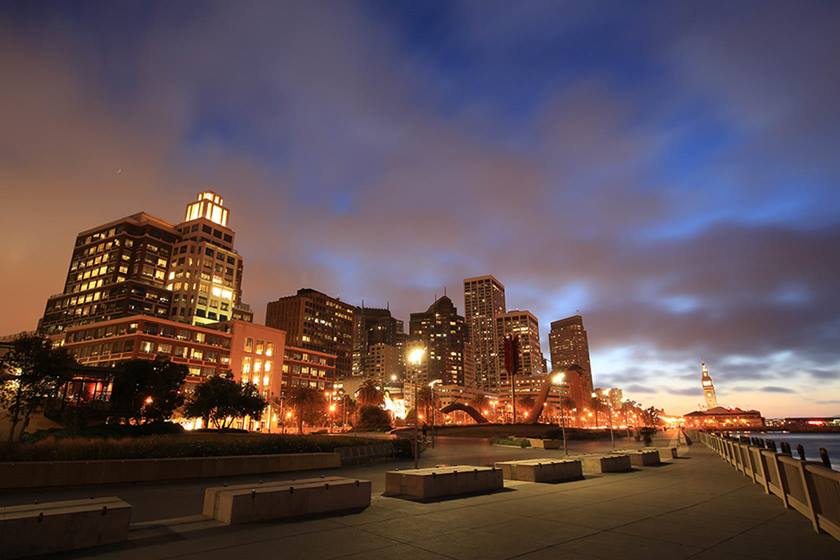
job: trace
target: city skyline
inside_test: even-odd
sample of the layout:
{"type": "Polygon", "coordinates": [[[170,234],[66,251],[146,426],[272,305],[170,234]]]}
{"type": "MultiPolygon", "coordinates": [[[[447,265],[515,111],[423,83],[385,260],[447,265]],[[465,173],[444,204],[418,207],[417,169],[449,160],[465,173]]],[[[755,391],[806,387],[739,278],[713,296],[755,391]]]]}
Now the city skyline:
{"type": "Polygon", "coordinates": [[[426,308],[446,289],[461,315],[464,311],[463,279],[492,273],[505,285],[508,309],[530,309],[540,321],[542,352],[547,353],[549,323],[581,312],[588,332],[594,381],[600,387],[620,386],[626,396],[682,414],[703,402],[699,363],[708,363],[720,404],[760,409],[766,417],[840,413],[840,304],[835,296],[840,236],[834,153],[840,121],[834,101],[840,89],[840,75],[830,59],[834,5],[797,12],[772,4],[745,35],[739,26],[751,11],[723,6],[689,23],[690,13],[676,7],[597,14],[583,7],[549,17],[537,1],[491,26],[482,25],[476,4],[415,8],[414,18],[374,2],[333,6],[336,17],[324,22],[310,6],[243,6],[233,19],[223,4],[208,3],[202,19],[141,3],[117,10],[56,9],[48,16],[20,5],[0,8],[0,67],[18,78],[0,93],[0,116],[16,134],[2,134],[0,153],[10,154],[0,169],[4,201],[3,293],[14,295],[0,321],[0,335],[34,328],[48,296],[60,291],[72,239],[81,230],[142,211],[179,224],[184,203],[206,188],[224,196],[245,268],[242,291],[261,323],[266,303],[309,287],[356,305],[389,306],[400,320],[426,308]],[[622,17],[633,21],[636,33],[622,33],[622,17]],[[779,95],[770,83],[798,84],[779,95]],[[766,53],[778,53],[776,64],[765,64],[766,53]]]}

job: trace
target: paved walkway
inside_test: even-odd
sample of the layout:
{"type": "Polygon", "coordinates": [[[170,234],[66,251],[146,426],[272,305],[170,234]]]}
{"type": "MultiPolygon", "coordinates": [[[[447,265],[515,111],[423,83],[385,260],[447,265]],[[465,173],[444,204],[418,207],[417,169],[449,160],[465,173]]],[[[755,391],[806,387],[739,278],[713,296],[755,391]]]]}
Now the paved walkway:
{"type": "MultiPolygon", "coordinates": [[[[779,499],[768,495],[705,448],[695,444],[688,457],[672,461],[666,465],[560,484],[507,483],[505,492],[425,504],[383,497],[377,492],[370,507],[361,513],[299,522],[267,523],[228,527],[190,517],[164,526],[135,526],[129,545],[95,551],[97,558],[157,560],[171,558],[203,560],[276,557],[286,559],[352,558],[399,559],[573,559],[695,558],[756,559],[797,557],[806,558],[840,558],[840,543],[826,535],[816,535],[801,514],[784,509],[779,499]]],[[[91,553],[65,556],[74,558],[91,557],[91,553]]]]}

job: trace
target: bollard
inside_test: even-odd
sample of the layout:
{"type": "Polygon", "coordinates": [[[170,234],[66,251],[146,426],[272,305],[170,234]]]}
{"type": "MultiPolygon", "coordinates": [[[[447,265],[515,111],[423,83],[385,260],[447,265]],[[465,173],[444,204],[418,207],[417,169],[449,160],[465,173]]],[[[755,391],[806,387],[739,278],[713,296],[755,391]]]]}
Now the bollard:
{"type": "Polygon", "coordinates": [[[828,452],[825,448],[820,448],[819,451],[820,458],[824,466],[830,469],[831,467],[831,463],[830,458],[828,452]]]}
{"type": "Polygon", "coordinates": [[[775,442],[776,441],[770,440],[767,441],[768,446],[768,450],[769,449],[774,452],[778,451],[777,450],[777,448],[775,442]]]}
{"type": "Polygon", "coordinates": [[[798,455],[800,459],[804,461],[806,459],[805,455],[805,451],[803,446],[802,444],[798,444],[796,449],[798,455]]]}
{"type": "Polygon", "coordinates": [[[786,455],[791,456],[792,454],[790,446],[788,442],[783,441],[782,443],[781,441],[781,452],[786,455]]]}

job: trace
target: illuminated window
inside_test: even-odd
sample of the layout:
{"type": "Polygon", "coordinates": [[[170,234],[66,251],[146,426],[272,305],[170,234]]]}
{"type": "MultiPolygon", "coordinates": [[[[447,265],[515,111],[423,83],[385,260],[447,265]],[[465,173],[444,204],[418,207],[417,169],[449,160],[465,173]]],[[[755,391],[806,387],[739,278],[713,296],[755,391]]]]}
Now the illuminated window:
{"type": "Polygon", "coordinates": [[[244,348],[245,352],[253,352],[253,348],[254,342],[252,338],[246,338],[245,341],[244,348]]]}
{"type": "Polygon", "coordinates": [[[264,341],[260,340],[257,340],[256,345],[256,354],[262,355],[264,352],[264,341]]]}
{"type": "Polygon", "coordinates": [[[263,362],[261,359],[257,359],[254,363],[254,372],[259,374],[262,370],[263,362]]]}
{"type": "Polygon", "coordinates": [[[251,370],[252,362],[252,358],[248,357],[244,357],[246,358],[243,358],[242,371],[243,375],[245,375],[250,374],[251,370]]]}
{"type": "Polygon", "coordinates": [[[272,363],[272,361],[270,360],[266,360],[264,364],[264,371],[267,373],[271,371],[272,363]]]}

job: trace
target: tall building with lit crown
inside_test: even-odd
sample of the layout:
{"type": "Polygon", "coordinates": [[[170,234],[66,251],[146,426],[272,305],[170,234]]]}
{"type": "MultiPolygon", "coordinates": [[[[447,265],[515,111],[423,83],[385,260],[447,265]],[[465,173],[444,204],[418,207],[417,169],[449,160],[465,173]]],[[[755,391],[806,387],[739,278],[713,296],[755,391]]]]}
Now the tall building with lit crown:
{"type": "Polygon", "coordinates": [[[197,199],[187,204],[184,221],[176,226],[181,238],[174,246],[167,287],[173,292],[171,318],[178,321],[193,324],[207,324],[241,317],[244,310],[240,304],[243,260],[234,248],[234,232],[228,227],[229,211],[225,206],[222,197],[210,191],[198,193],[197,199]]]}
{"type": "MultiPolygon", "coordinates": [[[[407,346],[418,344],[426,348],[425,356],[419,368],[419,381],[422,385],[436,379],[441,380],[443,384],[464,386],[475,381],[469,377],[474,375],[472,368],[467,367],[465,377],[465,357],[469,354],[467,330],[465,319],[457,314],[457,310],[450,298],[443,296],[435,301],[425,312],[410,314],[409,339],[407,346]]],[[[406,379],[413,379],[414,368],[409,365],[406,372],[406,379]]]]}
{"type": "Polygon", "coordinates": [[[478,385],[485,389],[495,388],[500,383],[500,357],[498,353],[499,342],[497,338],[496,318],[505,312],[505,286],[491,274],[464,279],[465,316],[474,358],[474,370],[478,385]]]}
{"type": "Polygon", "coordinates": [[[312,289],[299,289],[295,295],[283,297],[266,305],[266,325],[286,331],[289,344],[299,347],[335,355],[335,375],[339,380],[353,375],[354,340],[356,336],[356,307],[341,300],[312,289]]]}
{"type": "Polygon", "coordinates": [[[49,334],[56,334],[70,327],[139,314],[165,318],[169,317],[172,293],[165,286],[173,248],[181,237],[172,224],[142,212],[80,232],[76,238],[62,293],[49,297],[38,331],[49,334]]]}
{"type": "Polygon", "coordinates": [[[549,344],[551,361],[553,370],[561,370],[574,365],[579,366],[581,370],[581,379],[583,392],[588,395],[593,389],[593,383],[587,334],[580,315],[575,315],[570,317],[552,322],[549,337],[549,344]]]}
{"type": "Polygon", "coordinates": [[[712,379],[705,363],[701,363],[701,382],[702,386],[707,409],[714,409],[717,405],[716,394],[712,379]]]}
{"type": "MultiPolygon", "coordinates": [[[[504,339],[508,336],[515,337],[519,343],[519,359],[520,369],[516,374],[534,375],[544,373],[543,364],[543,357],[540,347],[539,325],[538,320],[531,312],[524,310],[512,310],[496,316],[496,338],[498,342],[497,352],[500,356],[504,356],[504,339]]],[[[500,371],[500,378],[503,384],[509,384],[508,372],[501,366],[500,371]]]]}

